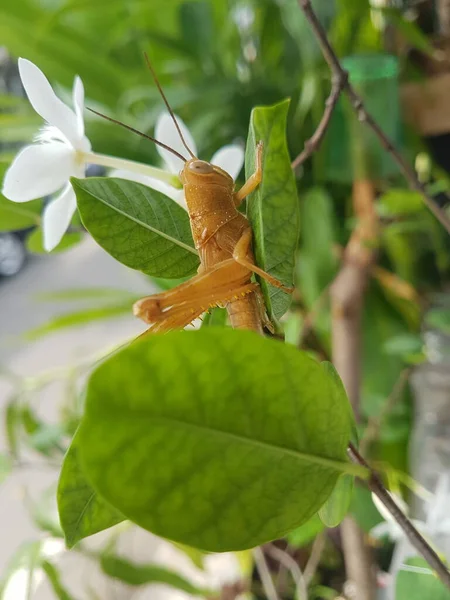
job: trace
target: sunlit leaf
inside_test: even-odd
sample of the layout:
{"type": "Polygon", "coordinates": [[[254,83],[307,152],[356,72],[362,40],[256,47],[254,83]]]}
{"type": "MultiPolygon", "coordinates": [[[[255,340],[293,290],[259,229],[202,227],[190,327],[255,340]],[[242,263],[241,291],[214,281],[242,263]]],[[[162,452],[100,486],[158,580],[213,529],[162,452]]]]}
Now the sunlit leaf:
{"type": "Polygon", "coordinates": [[[128,518],[158,535],[205,550],[222,551],[248,548],[281,536],[308,520],[328,498],[341,472],[354,472],[356,468],[347,461],[346,450],[352,427],[347,407],[339,405],[340,393],[335,393],[335,381],[320,364],[291,346],[244,331],[218,328],[206,328],[199,331],[176,332],[144,338],[108,359],[91,376],[86,399],[86,412],[79,430],[79,447],[82,468],[98,493],[128,518]]]}
{"type": "MultiPolygon", "coordinates": [[[[246,151],[245,170],[247,179],[255,171],[255,152],[258,142],[263,141],[263,178],[256,191],[251,194],[247,202],[247,213],[253,229],[254,238],[253,242],[256,261],[259,266],[281,281],[286,287],[293,286],[294,268],[299,232],[299,205],[296,186],[286,142],[286,122],[289,105],[289,100],[269,107],[257,107],[252,111],[246,151]]],[[[291,302],[291,295],[260,280],[270,318],[277,320],[287,311],[291,302]]]]}
{"type": "Polygon", "coordinates": [[[127,266],[157,277],[178,278],[195,273],[200,261],[194,246],[187,212],[175,202],[162,194],[144,185],[120,179],[108,178],[90,178],[88,179],[72,180],[77,197],[78,206],[84,224],[96,241],[115,258],[127,266]]]}

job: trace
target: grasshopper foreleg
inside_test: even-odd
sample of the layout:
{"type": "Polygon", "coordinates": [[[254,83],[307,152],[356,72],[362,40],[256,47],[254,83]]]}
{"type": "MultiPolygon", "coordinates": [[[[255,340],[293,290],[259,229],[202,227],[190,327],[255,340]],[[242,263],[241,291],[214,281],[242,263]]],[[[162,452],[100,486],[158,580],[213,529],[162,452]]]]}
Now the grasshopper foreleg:
{"type": "Polygon", "coordinates": [[[262,163],[263,143],[261,140],[256,147],[256,167],[255,171],[244,184],[241,189],[234,194],[234,198],[235,206],[238,207],[245,198],[258,187],[262,179],[262,163]]]}

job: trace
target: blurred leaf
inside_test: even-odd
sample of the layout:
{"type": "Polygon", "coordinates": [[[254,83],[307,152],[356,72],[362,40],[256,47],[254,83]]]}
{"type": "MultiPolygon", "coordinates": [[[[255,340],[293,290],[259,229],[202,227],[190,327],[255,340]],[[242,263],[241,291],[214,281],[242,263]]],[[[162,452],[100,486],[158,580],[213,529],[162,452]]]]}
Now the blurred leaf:
{"type": "Polygon", "coordinates": [[[316,514],[304,524],[288,533],[286,537],[290,545],[297,548],[301,548],[307,545],[315,539],[319,533],[325,529],[325,526],[318,514],[316,514]]]}
{"type": "Polygon", "coordinates": [[[71,595],[63,585],[61,581],[60,575],[58,571],[54,565],[48,561],[43,561],[42,567],[50,583],[54,593],[56,597],[60,600],[75,600],[75,597],[71,595]]]}
{"type": "Polygon", "coordinates": [[[74,288],[63,290],[58,290],[39,294],[35,296],[35,299],[39,301],[52,302],[75,301],[89,300],[114,301],[121,300],[130,302],[130,306],[136,299],[136,295],[124,289],[116,288],[90,287],[88,288],[74,288]]]}
{"type": "Polygon", "coordinates": [[[450,310],[438,308],[435,308],[428,311],[425,316],[425,322],[428,326],[439,330],[446,334],[450,334],[450,310]]]}
{"type": "Polygon", "coordinates": [[[0,453],[0,484],[4,482],[12,470],[12,462],[9,456],[8,456],[4,453],[0,453]]]}
{"type": "Polygon", "coordinates": [[[396,596],[396,600],[423,600],[427,599],[438,600],[450,600],[450,592],[438,578],[430,568],[427,562],[422,557],[415,557],[405,560],[406,567],[416,568],[418,572],[400,569],[397,575],[395,592],[396,596]]]}
{"type": "Polygon", "coordinates": [[[214,52],[214,25],[211,2],[200,0],[181,3],[179,11],[180,27],[184,49],[191,52],[202,62],[209,63],[214,52]]]}
{"type": "Polygon", "coordinates": [[[204,561],[205,555],[202,551],[183,544],[173,543],[174,546],[185,554],[198,569],[204,570],[204,561]]]}
{"type": "Polygon", "coordinates": [[[91,178],[87,179],[72,179],[83,223],[94,238],[108,253],[127,266],[157,277],[176,278],[194,274],[199,264],[199,259],[193,243],[188,214],[177,203],[160,193],[146,186],[134,182],[111,178],[91,178]]]}
{"type": "Polygon", "coordinates": [[[29,330],[25,333],[25,338],[31,340],[35,340],[54,332],[69,328],[87,324],[95,321],[113,318],[120,315],[132,314],[132,304],[129,299],[125,301],[121,301],[116,304],[109,304],[104,306],[76,311],[58,316],[39,326],[33,329],[29,330]]]}
{"type": "MultiPolygon", "coordinates": [[[[295,181],[291,167],[286,141],[286,123],[289,100],[269,107],[257,107],[252,111],[246,151],[245,169],[247,178],[251,176],[255,169],[255,151],[258,142],[263,141],[263,178],[256,191],[251,194],[247,202],[247,211],[254,235],[253,241],[256,260],[258,266],[280,280],[288,287],[293,285],[294,268],[299,231],[299,205],[295,181]]],[[[291,302],[291,295],[260,280],[260,284],[264,295],[269,317],[276,322],[287,310],[291,302]]]]}
{"type": "MultiPolygon", "coordinates": [[[[48,254],[43,245],[42,232],[42,228],[36,228],[27,238],[26,244],[27,248],[31,253],[40,254],[48,254]]],[[[53,254],[65,251],[77,244],[82,240],[83,234],[78,232],[68,232],[63,237],[58,246],[52,250],[53,254]]]]}
{"type": "Polygon", "coordinates": [[[99,494],[134,522],[158,535],[209,551],[223,551],[249,548],[282,535],[309,519],[325,501],[335,485],[339,472],[353,472],[354,466],[347,461],[346,448],[351,428],[347,408],[336,403],[335,382],[319,364],[291,346],[247,332],[229,329],[207,328],[197,331],[180,331],[143,338],[118,352],[101,364],[91,376],[86,399],[86,411],[79,430],[81,463],[87,477],[99,494]],[[193,393],[196,401],[195,411],[191,401],[193,393]]]}
{"type": "Polygon", "coordinates": [[[222,308],[213,308],[208,312],[204,315],[203,320],[201,327],[206,327],[217,326],[222,327],[226,325],[227,317],[227,313],[226,309],[222,308]]]}
{"type": "Polygon", "coordinates": [[[304,324],[304,318],[302,314],[298,312],[289,312],[282,322],[282,325],[285,337],[285,342],[292,345],[297,346],[299,343],[300,337],[304,324]]]}
{"type": "Polygon", "coordinates": [[[53,536],[58,538],[63,537],[62,529],[59,520],[56,503],[56,485],[54,483],[42,493],[41,493],[37,500],[31,499],[29,508],[31,516],[35,525],[41,530],[49,533],[53,536]]]}
{"type": "Polygon", "coordinates": [[[123,521],[124,517],[97,494],[86,478],[80,465],[78,450],[79,439],[76,433],[63,462],[59,479],[57,495],[58,508],[61,525],[64,532],[66,543],[69,548],[73,547],[75,543],[84,538],[111,527],[123,521]]]}
{"type": "Polygon", "coordinates": [[[362,486],[356,485],[354,491],[351,503],[350,512],[364,532],[369,533],[375,526],[383,521],[383,519],[374,505],[370,491],[366,488],[362,486]]]}
{"type": "Polygon", "coordinates": [[[158,565],[146,564],[137,564],[113,554],[106,553],[100,556],[100,565],[105,574],[113,578],[121,580],[129,585],[136,586],[154,583],[164,584],[194,596],[207,596],[212,595],[212,592],[204,589],[200,589],[181,576],[176,573],[158,565]]]}
{"type": "Polygon", "coordinates": [[[378,202],[378,207],[382,216],[414,215],[425,210],[422,194],[407,189],[397,188],[391,188],[379,197],[378,202]]]}
{"type": "Polygon", "coordinates": [[[390,337],[385,343],[383,349],[386,354],[400,356],[404,359],[411,355],[422,352],[423,346],[423,342],[419,334],[410,334],[406,333],[401,335],[390,337]]]}
{"type": "Polygon", "coordinates": [[[402,10],[394,7],[375,7],[371,10],[379,11],[404,37],[408,41],[410,45],[431,57],[436,53],[430,37],[425,34],[421,29],[418,23],[408,19],[403,15],[402,10]]]}
{"type": "Polygon", "coordinates": [[[60,423],[41,423],[38,430],[37,430],[30,436],[28,441],[30,446],[38,452],[46,456],[52,456],[56,450],[59,455],[63,452],[62,441],[65,435],[65,429],[60,423]]]}
{"type": "Polygon", "coordinates": [[[43,542],[38,541],[36,542],[27,542],[21,545],[9,562],[0,582],[0,598],[17,598],[18,596],[22,598],[31,598],[36,586],[35,572],[36,568],[40,566],[41,560],[41,551],[43,542]],[[9,583],[20,570],[23,576],[19,576],[18,583],[8,588],[9,583]]]}
{"type": "Polygon", "coordinates": [[[0,195],[0,231],[17,231],[39,225],[40,221],[40,213],[42,205],[40,199],[23,204],[13,203],[0,195]]]}
{"type": "Polygon", "coordinates": [[[9,452],[14,459],[18,458],[19,452],[19,433],[21,425],[21,409],[18,397],[13,397],[7,404],[5,410],[5,433],[9,452]]]}
{"type": "Polygon", "coordinates": [[[319,511],[320,518],[326,527],[332,528],[338,526],[347,514],[351,503],[354,485],[354,477],[347,475],[341,475],[338,480],[334,489],[331,495],[319,511]]]}

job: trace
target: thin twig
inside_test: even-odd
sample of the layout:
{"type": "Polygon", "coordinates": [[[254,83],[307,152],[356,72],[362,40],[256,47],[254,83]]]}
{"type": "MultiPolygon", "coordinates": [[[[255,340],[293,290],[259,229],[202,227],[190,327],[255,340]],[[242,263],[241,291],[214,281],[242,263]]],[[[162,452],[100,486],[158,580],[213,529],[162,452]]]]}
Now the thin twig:
{"type": "Polygon", "coordinates": [[[404,389],[412,370],[411,368],[404,368],[401,372],[390,394],[386,400],[379,414],[368,419],[367,427],[359,443],[359,452],[364,456],[365,456],[370,445],[377,439],[383,422],[390,413],[397,402],[404,389]]]}
{"type": "Polygon", "coordinates": [[[296,157],[291,166],[294,169],[304,163],[313,153],[319,149],[330,122],[341,93],[345,86],[347,74],[345,73],[336,77],[333,77],[331,91],[329,96],[326,101],[323,115],[312,137],[305,142],[303,151],[296,157]]]}
{"type": "Polygon", "coordinates": [[[370,490],[377,496],[401,528],[409,540],[412,545],[423,557],[434,570],[446,587],[450,589],[450,573],[437,554],[401,510],[386,489],[378,475],[368,464],[353,444],[349,442],[348,451],[348,455],[354,463],[367,468],[370,472],[370,476],[366,483],[370,490]]]}
{"type": "Polygon", "coordinates": [[[272,544],[269,544],[265,547],[267,552],[280,563],[284,565],[286,569],[290,572],[295,583],[296,589],[295,598],[298,600],[308,600],[308,593],[306,580],[299,566],[293,557],[292,557],[285,551],[272,544]]]}
{"type": "Polygon", "coordinates": [[[334,81],[339,81],[343,91],[346,93],[359,120],[372,130],[383,146],[391,155],[400,168],[410,187],[421,194],[427,206],[450,234],[450,220],[444,212],[427,192],[425,187],[418,178],[413,168],[396,148],[392,142],[385,134],[382,129],[365,108],[361,98],[357,93],[349,81],[348,74],[342,66],[328,39],[327,34],[314,11],[311,4],[311,0],[298,0],[300,6],[312,28],[319,43],[324,57],[331,70],[334,81]]]}
{"type": "Polygon", "coordinates": [[[317,536],[312,546],[310,556],[308,561],[304,569],[303,575],[306,584],[308,587],[315,574],[320,563],[321,558],[323,551],[325,547],[326,537],[325,531],[321,531],[317,536]]]}
{"type": "Polygon", "coordinates": [[[253,556],[255,561],[255,565],[259,575],[265,593],[268,600],[280,600],[277,592],[274,585],[270,571],[267,564],[262,550],[259,546],[253,549],[253,556]]]}

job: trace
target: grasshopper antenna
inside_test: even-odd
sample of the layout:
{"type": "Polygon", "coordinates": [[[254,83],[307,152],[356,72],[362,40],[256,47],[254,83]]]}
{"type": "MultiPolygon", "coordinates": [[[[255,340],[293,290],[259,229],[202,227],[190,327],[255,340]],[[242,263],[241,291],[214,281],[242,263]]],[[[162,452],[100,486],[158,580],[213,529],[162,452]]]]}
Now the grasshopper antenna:
{"type": "Polygon", "coordinates": [[[161,95],[176,128],[182,142],[184,146],[191,156],[192,158],[196,158],[196,157],[187,144],[182,133],[181,129],[171,108],[162,88],[157,76],[151,63],[147,53],[144,51],[144,56],[148,67],[151,73],[155,83],[161,95]]]}
{"type": "Polygon", "coordinates": [[[186,163],[187,159],[175,150],[169,146],[150,136],[122,122],[105,115],[91,108],[86,107],[89,111],[104,119],[114,123],[128,130],[141,136],[142,137],[151,141],[163,148],[169,151],[186,163]]]}

